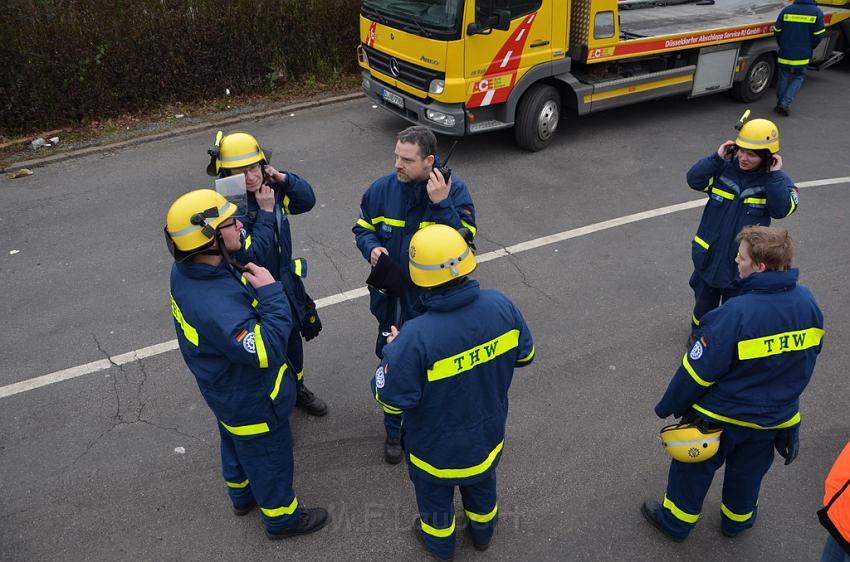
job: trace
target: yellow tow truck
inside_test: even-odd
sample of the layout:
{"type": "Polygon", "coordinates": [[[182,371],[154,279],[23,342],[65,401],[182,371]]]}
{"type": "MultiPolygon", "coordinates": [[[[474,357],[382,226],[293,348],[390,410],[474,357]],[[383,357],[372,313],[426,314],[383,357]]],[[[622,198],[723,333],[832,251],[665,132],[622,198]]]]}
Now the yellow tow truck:
{"type": "MultiPolygon", "coordinates": [[[[580,115],[671,95],[699,96],[728,90],[739,100],[752,103],[766,92],[775,74],[777,45],[771,28],[786,2],[779,0],[422,0],[361,0],[360,43],[357,50],[364,92],[377,104],[411,122],[426,125],[437,132],[457,136],[513,127],[518,145],[533,152],[549,145],[564,113],[580,115]]],[[[821,0],[827,31],[809,64],[821,69],[839,60],[850,46],[850,0],[821,0]]]]}

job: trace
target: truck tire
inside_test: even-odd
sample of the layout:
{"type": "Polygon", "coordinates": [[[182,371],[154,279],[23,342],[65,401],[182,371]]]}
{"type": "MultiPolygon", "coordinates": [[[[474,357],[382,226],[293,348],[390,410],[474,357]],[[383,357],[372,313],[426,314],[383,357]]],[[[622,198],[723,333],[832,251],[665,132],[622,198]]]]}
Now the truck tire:
{"type": "Polygon", "coordinates": [[[539,151],[549,145],[554,136],[560,119],[561,101],[559,92],[555,87],[545,84],[536,84],[528,89],[519,102],[515,121],[514,130],[516,143],[522,148],[531,151],[539,151]]]}
{"type": "Polygon", "coordinates": [[[773,55],[769,53],[766,53],[761,55],[751,64],[742,80],[733,84],[731,92],[733,98],[743,102],[752,102],[761,98],[772,82],[775,71],[775,61],[773,55]]]}

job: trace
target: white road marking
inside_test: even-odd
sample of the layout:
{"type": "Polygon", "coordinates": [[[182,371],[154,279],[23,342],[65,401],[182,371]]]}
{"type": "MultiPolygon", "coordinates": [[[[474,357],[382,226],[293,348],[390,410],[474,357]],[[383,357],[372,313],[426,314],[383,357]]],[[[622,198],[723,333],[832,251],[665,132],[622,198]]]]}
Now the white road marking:
{"type": "MultiPolygon", "coordinates": [[[[641,212],[569,230],[502,248],[476,256],[477,262],[482,263],[570,239],[632,223],[702,206],[706,203],[705,197],[695,200],[641,212]]],[[[122,365],[178,349],[177,339],[168,341],[115,356],[62,370],[16,383],[0,387],[0,399],[52,384],[108,369],[116,365],[122,365]]],[[[323,308],[349,301],[368,295],[368,288],[362,287],[315,300],[317,308],[323,308]]],[[[795,185],[800,188],[814,187],[850,183],[850,176],[802,182],[795,185]]]]}

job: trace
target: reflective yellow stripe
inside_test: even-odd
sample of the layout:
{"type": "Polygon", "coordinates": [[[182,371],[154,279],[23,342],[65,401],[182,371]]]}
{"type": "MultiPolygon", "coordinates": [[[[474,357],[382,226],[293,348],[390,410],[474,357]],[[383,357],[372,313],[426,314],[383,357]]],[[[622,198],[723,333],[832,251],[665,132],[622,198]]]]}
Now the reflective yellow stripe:
{"type": "Polygon", "coordinates": [[[449,468],[445,469],[437,468],[410,453],[409,458],[411,463],[422,470],[438,478],[463,478],[478,475],[488,470],[504,446],[504,439],[489,453],[487,458],[481,463],[475,466],[466,468],[449,468]]]}
{"type": "Polygon", "coordinates": [[[199,339],[197,330],[187,322],[183,316],[181,311],[173,297],[173,295],[169,294],[172,314],[175,319],[181,327],[183,334],[187,340],[197,346],[199,345],[199,339]]]}
{"type": "Polygon", "coordinates": [[[782,30],[782,28],[777,28],[774,24],[773,29],[773,31],[776,32],[781,32],[782,30]]]}
{"type": "Polygon", "coordinates": [[[383,222],[391,226],[404,227],[407,223],[403,220],[383,217],[382,215],[371,220],[372,224],[375,225],[383,222]]]}
{"type": "Polygon", "coordinates": [[[461,220],[462,225],[469,229],[471,233],[472,233],[474,237],[477,233],[477,228],[473,225],[465,220],[461,220]]]}
{"type": "Polygon", "coordinates": [[[796,209],[797,204],[793,196],[794,195],[790,196],[791,202],[790,210],[786,216],[786,217],[791,215],[796,209]]]}
{"type": "Polygon", "coordinates": [[[781,58],[778,58],[777,61],[778,63],[787,65],[792,66],[798,66],[807,65],[810,59],[798,59],[794,60],[781,58]]]}
{"type": "Polygon", "coordinates": [[[268,432],[270,430],[268,424],[264,422],[257,424],[253,424],[242,426],[230,426],[220,421],[221,425],[231,433],[235,435],[242,436],[256,435],[268,432]]]}
{"type": "Polygon", "coordinates": [[[507,332],[483,344],[467,350],[453,356],[436,361],[427,372],[427,380],[431,382],[455,376],[471,369],[482,363],[488,362],[518,346],[519,330],[514,329],[507,332]]]}
{"type": "Polygon", "coordinates": [[[378,393],[378,389],[376,387],[375,395],[375,399],[382,407],[385,412],[391,414],[398,415],[402,414],[402,410],[389,405],[380,400],[378,393]]]}
{"type": "Polygon", "coordinates": [[[249,235],[248,235],[245,240],[245,250],[249,249],[252,244],[252,237],[249,235]]]}
{"type": "Polygon", "coordinates": [[[816,16],[812,15],[790,14],[784,14],[783,21],[801,23],[816,23],[816,16]]]}
{"type": "Polygon", "coordinates": [[[682,364],[685,369],[697,384],[704,387],[708,387],[714,384],[714,382],[707,381],[701,378],[695,371],[690,364],[688,360],[688,353],[686,353],[683,358],[682,364]]]}
{"type": "Polygon", "coordinates": [[[302,380],[304,375],[304,371],[302,370],[296,374],[296,378],[299,382],[300,381],[302,380]]]}
{"type": "Polygon", "coordinates": [[[243,482],[237,483],[226,481],[226,485],[230,488],[237,489],[241,489],[247,487],[249,484],[249,480],[245,479],[243,482]]]}
{"type": "Polygon", "coordinates": [[[696,326],[699,326],[700,324],[700,323],[699,319],[696,318],[694,314],[692,314],[691,321],[692,319],[692,323],[696,326]]]}
{"type": "Polygon", "coordinates": [[[711,186],[713,185],[714,181],[714,176],[710,177],[706,186],[703,190],[703,191],[708,192],[711,186]]]}
{"type": "Polygon", "coordinates": [[[731,193],[713,186],[710,193],[718,195],[726,199],[730,200],[734,200],[735,195],[731,193]]]}
{"type": "Polygon", "coordinates": [[[762,426],[757,424],[723,416],[707,410],[697,404],[693,404],[692,407],[696,410],[714,419],[728,423],[754,429],[768,430],[777,429],[781,429],[793,426],[799,423],[801,419],[800,413],[798,412],[789,420],[778,425],[772,426],[762,426]]]}
{"type": "Polygon", "coordinates": [[[262,507],[260,509],[266,516],[271,517],[276,517],[284,515],[291,515],[296,512],[298,505],[298,500],[296,496],[290,505],[271,509],[262,507]]]}
{"type": "Polygon", "coordinates": [[[749,520],[753,515],[752,511],[748,513],[743,515],[739,515],[733,512],[726,507],[725,504],[721,503],[721,510],[724,515],[728,518],[734,521],[739,522],[745,522],[749,520]]]}
{"type": "Polygon", "coordinates": [[[695,236],[693,240],[695,242],[705,249],[706,250],[710,249],[710,245],[700,237],[699,236],[695,236]]]}
{"type": "Polygon", "coordinates": [[[451,526],[445,529],[440,529],[430,526],[420,519],[420,523],[422,531],[430,535],[440,538],[445,538],[451,536],[455,531],[455,518],[453,515],[451,526]]]}
{"type": "Polygon", "coordinates": [[[698,520],[700,516],[699,514],[694,515],[686,512],[677,507],[674,502],[673,502],[665,495],[663,502],[663,506],[669,510],[676,518],[686,523],[695,524],[698,520]]]}
{"type": "Polygon", "coordinates": [[[290,210],[289,206],[291,200],[289,196],[285,194],[283,198],[282,203],[283,210],[285,214],[290,214],[290,210]]]}
{"type": "Polygon", "coordinates": [[[763,205],[767,204],[767,200],[766,198],[762,198],[748,197],[743,200],[744,205],[745,204],[754,204],[763,205]]]}
{"type": "Polygon", "coordinates": [[[813,35],[819,35],[825,33],[826,29],[825,28],[818,31],[813,32],[813,35]]]}
{"type": "Polygon", "coordinates": [[[268,368],[268,358],[261,332],[261,323],[256,323],[254,330],[255,348],[260,368],[268,368]]]}
{"type": "Polygon", "coordinates": [[[788,352],[799,351],[820,345],[823,336],[826,332],[819,328],[811,328],[803,330],[786,332],[738,342],[738,359],[743,360],[761,358],[788,352]]]}
{"type": "Polygon", "coordinates": [[[486,514],[479,514],[466,510],[465,511],[468,518],[473,521],[481,523],[485,523],[489,522],[494,519],[497,513],[498,509],[498,504],[495,505],[493,510],[486,514]]]}
{"type": "Polygon", "coordinates": [[[302,277],[303,263],[301,259],[295,259],[294,261],[293,259],[294,269],[294,274],[298,277],[302,277]]]}
{"type": "Polygon", "coordinates": [[[517,360],[517,363],[525,363],[531,361],[535,354],[535,347],[533,346],[531,351],[526,357],[517,360]]]}
{"type": "Polygon", "coordinates": [[[256,308],[258,304],[258,300],[257,299],[253,299],[251,305],[254,308],[256,308]]]}
{"type": "Polygon", "coordinates": [[[270,394],[270,399],[275,400],[278,395],[283,378],[288,365],[285,362],[280,368],[278,373],[276,379],[272,392],[270,394]]]}
{"type": "Polygon", "coordinates": [[[424,221],[419,223],[419,229],[426,228],[424,227],[430,226],[436,224],[434,221],[424,221]]]}
{"type": "Polygon", "coordinates": [[[244,276],[241,276],[240,281],[241,281],[243,285],[247,286],[248,284],[247,280],[244,276]]]}
{"type": "Polygon", "coordinates": [[[357,219],[356,224],[371,231],[376,231],[376,228],[361,218],[357,219]]]}

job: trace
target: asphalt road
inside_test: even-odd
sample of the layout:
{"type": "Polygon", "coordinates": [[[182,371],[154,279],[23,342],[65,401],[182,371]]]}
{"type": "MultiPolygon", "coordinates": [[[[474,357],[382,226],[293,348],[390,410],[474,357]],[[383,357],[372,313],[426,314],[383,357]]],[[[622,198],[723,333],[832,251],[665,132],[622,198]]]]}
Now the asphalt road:
{"type": "MultiPolygon", "coordinates": [[[[535,364],[514,377],[506,450],[499,469],[500,523],[492,548],[482,555],[459,533],[457,560],[817,560],[826,535],[816,520],[826,470],[848,437],[848,282],[850,182],[802,189],[799,212],[776,225],[788,227],[796,239],[802,282],[813,290],[826,316],[828,335],[812,382],[803,397],[802,450],[789,468],[777,463],[764,481],[757,527],[732,541],[719,535],[719,477],[707,499],[704,518],[685,544],[669,543],[641,519],[638,506],[645,497],[662,497],[668,463],[656,437],[661,424],[651,410],[683,355],[692,298],[688,285],[690,243],[701,212],[696,208],[612,228],[482,263],[475,276],[486,286],[502,289],[523,310],[538,345],[535,364]]],[[[405,467],[383,464],[381,416],[367,388],[376,363],[372,350],[376,327],[364,297],[322,308],[323,334],[305,347],[307,385],[330,403],[330,414],[321,420],[294,413],[296,491],[304,505],[329,507],[334,523],[316,535],[275,543],[264,538],[258,515],[234,518],[221,481],[215,424],[178,352],[171,351],[0,399],[0,558],[6,560],[263,560],[281,557],[302,560],[417,560],[424,556],[408,529],[417,511],[405,467]]],[[[161,229],[168,204],[182,192],[212,184],[203,171],[214,130],[45,166],[26,179],[0,179],[0,387],[174,339],[167,298],[170,261],[161,229]]],[[[470,138],[457,147],[451,168],[470,185],[476,204],[482,253],[586,225],[699,198],[683,181],[686,168],[730,137],[743,106],[720,94],[693,100],[669,99],[565,121],[553,146],[533,155],[514,148],[509,131],[470,138]]],[[[406,125],[363,99],[241,124],[274,150],[273,165],[305,175],[316,188],[319,203],[311,213],[292,219],[296,252],[310,261],[309,291],[318,299],[363,286],[369,268],[356,249],[350,231],[363,189],[392,166],[393,134],[406,125]]],[[[850,176],[850,64],[809,76],[790,117],[779,120],[786,170],[798,182],[850,176]]],[[[754,116],[770,116],[771,98],[752,104],[754,116]]]]}

